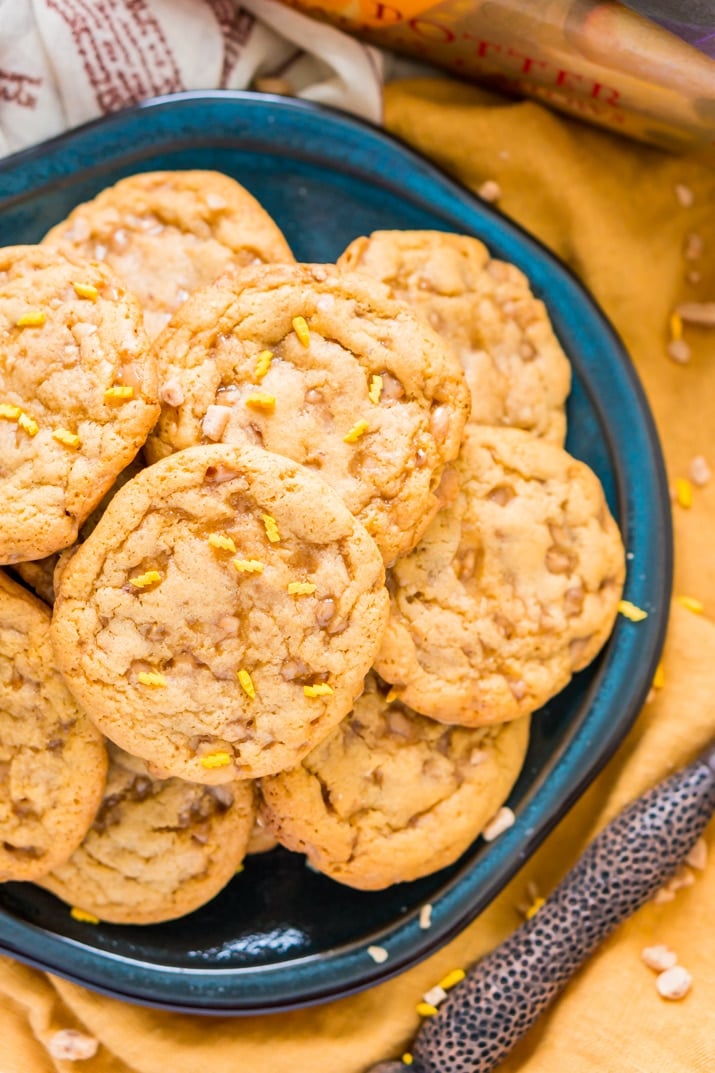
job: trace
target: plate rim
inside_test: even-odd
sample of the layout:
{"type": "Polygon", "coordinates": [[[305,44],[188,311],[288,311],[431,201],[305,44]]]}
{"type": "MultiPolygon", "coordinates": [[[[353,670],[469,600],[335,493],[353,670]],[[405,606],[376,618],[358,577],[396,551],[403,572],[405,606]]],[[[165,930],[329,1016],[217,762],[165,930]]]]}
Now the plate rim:
{"type": "MultiPolygon", "coordinates": [[[[484,909],[545,839],[608,762],[633,723],[646,697],[661,650],[666,630],[673,569],[672,526],[665,464],[650,406],[624,345],[600,307],[565,263],[534,236],[399,139],[367,121],[332,108],[297,99],[244,91],[200,90],[160,96],[78,126],[5,158],[0,164],[0,178],[14,178],[15,190],[7,196],[0,192],[0,212],[49,185],[58,185],[47,179],[27,185],[22,173],[27,165],[57,157],[100,130],[118,129],[144,115],[182,109],[200,102],[232,103],[249,110],[269,106],[291,116],[320,118],[403,157],[414,173],[482,216],[487,232],[496,228],[522,256],[536,256],[547,276],[557,276],[585,315],[591,331],[607,342],[621,382],[635,402],[640,424],[638,435],[647,446],[651,485],[659,493],[646,511],[655,537],[647,547],[662,583],[663,603],[649,608],[649,618],[637,628],[620,617],[589,690],[590,706],[574,735],[557,752],[572,761],[587,743],[578,741],[594,721],[594,702],[613,664],[618,643],[644,653],[638,686],[632,685],[627,710],[620,713],[596,748],[568,778],[551,771],[549,798],[560,797],[532,827],[520,814],[515,825],[488,848],[492,859],[489,881],[477,891],[470,889],[469,875],[457,874],[433,909],[430,931],[419,930],[416,914],[375,934],[391,956],[380,966],[364,955],[371,937],[327,952],[272,965],[212,969],[159,965],[86,946],[72,938],[17,919],[0,907],[0,949],[20,960],[114,997],[166,1010],[215,1015],[272,1013],[334,1000],[386,981],[427,957],[451,940],[484,909]],[[273,984],[252,999],[244,985],[236,996],[236,984],[258,975],[267,981],[278,975],[309,975],[321,961],[320,980],[293,986],[277,995],[273,984]],[[324,970],[340,961],[349,971],[339,988],[324,970]],[[105,983],[114,968],[118,978],[110,984],[105,983]],[[452,897],[457,886],[463,889],[460,898],[452,897]]],[[[647,607],[638,578],[629,570],[623,596],[647,607]]],[[[644,525],[627,514],[621,469],[615,466],[622,523],[633,522],[638,532],[644,525]]],[[[524,814],[543,806],[544,784],[531,791],[524,814]]],[[[542,294],[555,325],[561,320],[542,294]]],[[[373,172],[370,181],[394,191],[373,172]]],[[[603,406],[589,389],[597,412],[602,413],[603,406]]],[[[68,167],[61,181],[70,181],[73,173],[68,167]]],[[[166,151],[160,139],[154,146],[156,152],[166,151]]],[[[480,234],[491,250],[496,243],[480,234]]],[[[414,202],[425,201],[413,192],[414,202]]],[[[627,549],[629,533],[623,533],[627,549]]]]}

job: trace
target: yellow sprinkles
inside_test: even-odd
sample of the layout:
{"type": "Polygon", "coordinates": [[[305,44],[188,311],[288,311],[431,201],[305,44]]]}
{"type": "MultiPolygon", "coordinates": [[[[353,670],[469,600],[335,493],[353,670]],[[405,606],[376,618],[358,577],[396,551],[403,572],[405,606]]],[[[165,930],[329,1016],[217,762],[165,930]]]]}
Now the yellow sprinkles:
{"type": "Polygon", "coordinates": [[[440,980],[437,986],[447,991],[448,991],[464,980],[466,975],[465,970],[458,968],[448,973],[444,978],[440,980]]]}
{"type": "Polygon", "coordinates": [[[690,481],[686,478],[677,478],[675,482],[675,495],[677,503],[684,509],[691,509],[693,501],[693,487],[690,481]]]}
{"type": "Polygon", "coordinates": [[[542,897],[537,897],[527,910],[525,916],[527,920],[532,919],[545,904],[545,899],[542,897]]]}
{"type": "Polygon", "coordinates": [[[416,1009],[417,1014],[421,1017],[430,1017],[435,1015],[438,1013],[438,1009],[430,1003],[421,1002],[417,1004],[416,1009]]]}
{"type": "Polygon", "coordinates": [[[262,518],[265,528],[267,539],[272,543],[276,543],[280,541],[280,537],[276,520],[270,514],[262,514],[262,518]]]}
{"type": "Polygon", "coordinates": [[[705,609],[704,604],[699,600],[693,597],[682,595],[676,597],[678,603],[686,609],[696,614],[702,614],[705,609]]]}
{"type": "Polygon", "coordinates": [[[628,600],[620,600],[617,606],[618,612],[626,618],[633,622],[639,622],[648,617],[648,612],[638,607],[628,600]]]}
{"type": "Polygon", "coordinates": [[[345,436],[343,438],[345,443],[354,443],[365,434],[368,429],[368,423],[366,420],[362,419],[355,423],[345,436]]]}
{"type": "Polygon", "coordinates": [[[288,595],[306,595],[313,594],[316,590],[317,586],[313,583],[307,582],[290,582],[287,586],[288,595]]]}
{"type": "Polygon", "coordinates": [[[145,588],[162,580],[162,575],[160,571],[154,569],[129,579],[129,584],[138,589],[145,588]]]}
{"type": "Polygon", "coordinates": [[[99,293],[97,288],[93,285],[79,282],[73,282],[73,287],[78,297],[94,301],[96,301],[99,293]]]}
{"type": "Polygon", "coordinates": [[[140,672],[138,675],[138,680],[140,684],[156,688],[160,687],[164,687],[167,685],[167,681],[164,675],[158,672],[140,672]]]}
{"type": "Polygon", "coordinates": [[[368,396],[371,402],[378,404],[380,400],[383,386],[383,379],[381,375],[373,374],[370,379],[370,384],[368,392],[368,396]]]}
{"type": "Polygon", "coordinates": [[[677,312],[673,312],[670,317],[669,321],[670,335],[671,339],[675,341],[682,339],[683,335],[683,323],[681,315],[677,312]]]}
{"type": "Polygon", "coordinates": [[[292,326],[301,344],[307,348],[310,343],[310,331],[307,322],[303,316],[297,316],[292,319],[292,326]]]}
{"type": "Polygon", "coordinates": [[[202,767],[208,770],[221,768],[229,765],[232,760],[230,754],[224,751],[209,754],[200,758],[200,763],[202,767]]]}
{"type": "Polygon", "coordinates": [[[117,401],[124,401],[132,399],[134,395],[134,388],[129,385],[115,385],[105,390],[104,395],[104,400],[108,402],[117,401]]]}
{"type": "Polygon", "coordinates": [[[273,351],[265,349],[261,351],[258,356],[256,363],[255,371],[254,375],[256,380],[260,382],[266,375],[270,367],[273,357],[273,351]]]}
{"type": "Polygon", "coordinates": [[[273,395],[265,393],[254,393],[246,397],[246,405],[256,409],[266,410],[271,412],[275,410],[276,400],[273,395]]]}
{"type": "Polygon", "coordinates": [[[40,429],[36,421],[24,412],[21,412],[17,420],[18,426],[30,436],[34,437],[40,429]]]}
{"type": "Polygon", "coordinates": [[[304,685],[303,690],[305,696],[313,698],[314,697],[332,695],[333,691],[331,687],[328,683],[317,683],[313,685],[304,685]]]}
{"type": "Polygon", "coordinates": [[[79,922],[97,925],[101,922],[95,915],[77,907],[72,907],[70,911],[70,916],[75,920],[79,922]]]}
{"type": "Polygon", "coordinates": [[[413,1064],[414,1059],[411,1053],[405,1052],[402,1056],[401,1060],[403,1064],[408,1066],[413,1064]]]}
{"type": "Polygon", "coordinates": [[[22,412],[21,408],[12,404],[0,403],[0,419],[17,422],[22,412]]]}
{"type": "Polygon", "coordinates": [[[657,666],[652,683],[654,689],[662,689],[665,685],[665,672],[662,660],[657,666]]]}
{"type": "Polygon", "coordinates": [[[210,546],[216,549],[227,551],[235,554],[237,550],[234,540],[228,536],[216,533],[211,533],[208,538],[208,542],[210,546]]]}
{"type": "Polygon", "coordinates": [[[240,669],[238,672],[238,680],[243,690],[250,699],[255,699],[256,693],[255,687],[250,674],[246,669],[240,669]]]}
{"type": "Polygon", "coordinates": [[[263,563],[257,560],[250,559],[234,559],[232,561],[235,568],[239,573],[262,573],[264,568],[263,563]]]}
{"type": "Polygon", "coordinates": [[[46,321],[46,316],[44,312],[40,310],[28,310],[19,317],[16,321],[16,326],[21,327],[40,327],[44,325],[46,321]]]}
{"type": "Polygon", "coordinates": [[[66,429],[61,428],[53,431],[52,436],[56,441],[65,446],[77,450],[81,444],[80,436],[66,429]]]}

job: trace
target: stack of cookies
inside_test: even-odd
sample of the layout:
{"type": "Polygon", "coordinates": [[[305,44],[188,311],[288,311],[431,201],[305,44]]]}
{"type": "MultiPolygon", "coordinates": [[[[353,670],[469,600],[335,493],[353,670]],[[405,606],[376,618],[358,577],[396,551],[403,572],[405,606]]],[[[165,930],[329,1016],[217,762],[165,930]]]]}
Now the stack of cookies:
{"type": "Polygon", "coordinates": [[[86,917],[118,923],[151,923],[184,915],[212,898],[240,867],[245,854],[281,845],[306,855],[312,867],[352,887],[371,891],[428,874],[457,860],[510,794],[526,754],[530,716],[596,656],[613,626],[624,578],[623,546],[596,476],[563,449],[570,370],[543,308],[519,270],[491,258],[475,239],[434,232],[382,232],[354,241],[334,265],[297,264],[277,226],[249,193],[228,177],[206,171],[131,176],[71,213],[39,246],[0,249],[0,481],[6,506],[0,541],[0,879],[37,881],[86,917]]]}

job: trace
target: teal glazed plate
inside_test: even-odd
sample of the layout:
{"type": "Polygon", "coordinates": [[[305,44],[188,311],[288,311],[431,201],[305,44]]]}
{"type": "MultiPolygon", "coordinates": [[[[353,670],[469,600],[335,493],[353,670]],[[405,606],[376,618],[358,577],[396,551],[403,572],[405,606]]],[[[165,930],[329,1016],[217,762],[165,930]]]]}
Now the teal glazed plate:
{"type": "Polygon", "coordinates": [[[652,418],[632,365],[614,331],[570,272],[533,238],[413,152],[379,130],[340,113],[293,100],[244,93],[200,92],[161,98],[78,129],[0,163],[0,243],[35,243],[75,206],[126,175],[145,170],[201,168],[223,171],[243,183],[274,217],[300,260],[332,262],[352,239],[377,229],[436,229],[473,235],[484,241],[494,256],[513,262],[527,274],[537,295],[545,302],[559,338],[573,365],[573,390],[568,404],[569,450],[596,470],[623,533],[629,557],[625,597],[649,613],[639,624],[620,618],[603,654],[535,717],[527,761],[509,802],[516,814],[515,825],[489,846],[479,838],[456,864],[424,879],[376,893],[355,892],[309,870],[301,857],[280,849],[247,859],[245,869],[211,904],[176,922],[140,927],[83,924],[72,919],[66,906],[38,887],[12,883],[0,885],[0,949],[18,959],[120,998],[170,1009],[211,1014],[272,1012],[333,999],[381,982],[435,951],[467,925],[498,893],[580,795],[625,736],[648,692],[662,644],[670,596],[672,551],[669,502],[661,453],[652,418]],[[378,966],[366,952],[371,944],[383,947],[389,957],[378,966]],[[420,907],[432,904],[431,928],[419,928],[420,907]]]}

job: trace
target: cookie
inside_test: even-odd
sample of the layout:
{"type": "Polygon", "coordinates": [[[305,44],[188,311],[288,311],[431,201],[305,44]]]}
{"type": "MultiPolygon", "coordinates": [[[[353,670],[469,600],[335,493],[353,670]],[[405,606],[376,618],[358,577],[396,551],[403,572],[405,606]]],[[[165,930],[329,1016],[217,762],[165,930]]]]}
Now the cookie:
{"type": "Polygon", "coordinates": [[[151,762],[153,774],[212,784],[273,773],[296,763],[347,714],[378,649],[388,610],[382,559],[373,541],[332,490],[318,476],[288,460],[252,446],[218,445],[190,448],[145,469],[116,494],[94,531],[62,568],[52,622],[56,660],[75,696],[89,709],[99,728],[122,749],[151,762]]]}
{"type": "Polygon", "coordinates": [[[485,728],[447,727],[412,711],[398,701],[390,702],[383,687],[371,674],[351,714],[294,769],[261,781],[263,817],[285,847],[306,854],[312,865],[337,881],[362,890],[378,890],[398,882],[413,880],[453,863],[467,849],[506,799],[522,766],[528,742],[528,717],[508,724],[485,728]]]}
{"type": "Polygon", "coordinates": [[[471,427],[466,434],[458,467],[462,487],[456,501],[437,516],[418,547],[396,565],[388,582],[391,593],[390,617],[375,667],[395,687],[404,703],[435,719],[472,726],[512,719],[535,710],[566,685],[573,673],[585,667],[599,651],[613,627],[625,573],[624,552],[619,531],[609,512],[600,482],[588,467],[554,445],[544,443],[521,431],[471,427]]]}
{"type": "MultiPolygon", "coordinates": [[[[61,555],[56,554],[34,561],[15,563],[11,570],[49,606],[53,605],[55,600],[54,577],[61,555]]],[[[114,494],[143,468],[143,463],[137,458],[132,461],[118,476],[114,483],[80,528],[77,542],[82,542],[92,532],[114,494]]]]}
{"type": "Polygon", "coordinates": [[[419,323],[404,305],[393,300],[385,287],[361,274],[343,274],[331,265],[295,265],[246,269],[194,294],[177,313],[155,347],[160,373],[162,414],[147,449],[152,460],[175,450],[206,441],[253,442],[314,469],[337,490],[349,508],[374,537],[388,563],[413,546],[442,502],[439,484],[446,463],[456,457],[469,405],[468,390],[458,363],[432,331],[419,323]]]}
{"type": "Polygon", "coordinates": [[[533,296],[527,279],[515,266],[491,258],[485,246],[475,238],[434,231],[380,231],[354,241],[340,257],[337,264],[346,269],[364,271],[388,284],[399,298],[407,302],[419,317],[434,328],[459,359],[463,367],[472,396],[471,422],[480,425],[517,427],[562,446],[566,435],[565,401],[570,388],[570,366],[553,331],[544,304],[533,296]]]}
{"type": "Polygon", "coordinates": [[[147,331],[151,339],[158,335],[172,315],[193,290],[208,284],[228,268],[249,264],[294,261],[291,251],[279,228],[252,195],[232,178],[216,172],[195,170],[158,172],[133,175],[102,191],[94,200],[78,206],[44,238],[44,243],[74,250],[111,266],[139,298],[144,310],[147,331]]]}
{"type": "Polygon", "coordinates": [[[46,607],[0,571],[0,770],[0,881],[38,879],[71,856],[90,826],[101,801],[107,767],[106,752],[101,735],[77,707],[58,672],[54,670],[49,633],[50,615],[46,607]]]}
{"type": "Polygon", "coordinates": [[[260,814],[256,819],[246,852],[246,855],[262,854],[273,849],[279,844],[277,839],[265,825],[265,824],[260,814]]]}
{"type": "Polygon", "coordinates": [[[113,749],[102,802],[93,825],[68,861],[49,873],[40,884],[65,902],[106,922],[121,924],[151,924],[185,916],[213,898],[232,878],[244,858],[255,816],[254,788],[251,782],[238,781],[215,788],[178,779],[154,780],[147,772],[137,772],[134,758],[126,764],[122,751],[113,749]]]}
{"type": "Polygon", "coordinates": [[[0,249],[0,490],[5,509],[0,534],[0,563],[40,559],[74,543],[80,526],[122,470],[139,451],[158,415],[155,367],[148,354],[140,307],[114,274],[101,265],[69,259],[49,248],[24,246],[0,249]]]}

